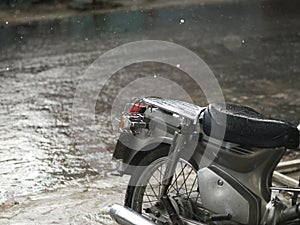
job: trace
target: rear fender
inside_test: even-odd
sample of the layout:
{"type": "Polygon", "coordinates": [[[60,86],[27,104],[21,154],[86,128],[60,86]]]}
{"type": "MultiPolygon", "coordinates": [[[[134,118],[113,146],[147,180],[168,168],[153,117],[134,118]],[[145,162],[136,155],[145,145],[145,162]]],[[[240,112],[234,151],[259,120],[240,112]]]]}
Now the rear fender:
{"type": "Polygon", "coordinates": [[[116,145],[112,159],[121,160],[122,165],[119,169],[121,173],[127,174],[131,174],[134,170],[135,166],[139,165],[140,161],[145,157],[150,154],[152,154],[156,151],[164,151],[160,153],[164,156],[168,154],[169,147],[172,142],[172,138],[167,137],[163,137],[152,139],[145,141],[145,139],[140,139],[140,140],[131,134],[122,133],[119,138],[116,145]]]}

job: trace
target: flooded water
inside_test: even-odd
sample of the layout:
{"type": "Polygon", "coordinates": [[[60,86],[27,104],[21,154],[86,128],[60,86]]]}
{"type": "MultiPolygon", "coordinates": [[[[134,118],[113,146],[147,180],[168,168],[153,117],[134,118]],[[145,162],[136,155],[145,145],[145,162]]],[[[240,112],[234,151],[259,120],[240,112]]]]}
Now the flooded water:
{"type": "MultiPolygon", "coordinates": [[[[271,4],[254,3],[244,4],[214,4],[198,6],[191,6],[120,12],[98,15],[84,15],[57,20],[15,25],[1,21],[0,34],[0,85],[1,89],[0,96],[0,203],[22,195],[33,195],[42,191],[74,186],[81,187],[82,182],[96,177],[106,179],[110,171],[114,170],[116,166],[110,159],[118,134],[111,126],[109,106],[125,83],[135,78],[157,74],[180,83],[192,96],[198,105],[203,102],[192,82],[176,69],[154,63],[145,63],[141,65],[134,65],[117,72],[123,76],[113,77],[105,87],[105,97],[100,98],[97,104],[96,112],[98,130],[96,139],[87,139],[87,143],[95,150],[86,155],[79,150],[81,143],[77,143],[70,125],[73,100],[76,87],[85,71],[94,60],[106,51],[121,44],[134,41],[151,39],[175,42],[196,52],[210,67],[219,81],[228,102],[248,105],[271,117],[287,120],[296,124],[300,123],[300,28],[300,8],[275,2],[271,4]]],[[[82,133],[88,132],[89,127],[82,127],[82,133]]],[[[295,158],[297,154],[289,153],[295,158]]]]}

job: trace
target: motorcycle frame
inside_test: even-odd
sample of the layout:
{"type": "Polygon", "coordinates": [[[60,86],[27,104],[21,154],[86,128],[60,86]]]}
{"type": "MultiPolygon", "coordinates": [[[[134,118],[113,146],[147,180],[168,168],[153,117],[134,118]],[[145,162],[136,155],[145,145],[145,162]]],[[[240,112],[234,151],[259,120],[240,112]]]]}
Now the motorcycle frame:
{"type": "MultiPolygon", "coordinates": [[[[215,158],[210,165],[217,167],[233,177],[259,198],[261,199],[261,215],[264,215],[267,203],[270,201],[271,193],[270,188],[272,185],[272,175],[276,167],[286,150],[285,148],[271,149],[255,149],[252,151],[228,142],[223,142],[221,146],[217,144],[208,142],[208,136],[203,136],[198,142],[192,156],[193,162],[200,170],[200,163],[203,157],[215,158]],[[215,151],[218,154],[214,155],[215,151]]],[[[154,146],[159,144],[161,145],[166,144],[171,146],[173,139],[170,134],[155,141],[156,140],[149,141],[145,143],[137,143],[135,144],[141,148],[140,150],[126,147],[123,142],[124,140],[129,141],[142,142],[142,140],[134,139],[132,135],[124,133],[121,135],[116,147],[113,158],[122,159],[122,173],[131,175],[135,167],[141,159],[154,150],[148,151],[144,149],[150,149],[154,146]]],[[[166,156],[169,152],[165,152],[166,156]]],[[[169,166],[174,167],[174,164],[169,166]]]]}
{"type": "MultiPolygon", "coordinates": [[[[201,169],[201,160],[206,157],[208,159],[213,159],[210,167],[215,167],[221,170],[226,175],[228,175],[241,184],[248,190],[256,196],[259,202],[260,215],[258,217],[261,221],[266,212],[267,205],[271,199],[272,175],[276,167],[286,150],[285,148],[268,149],[246,148],[233,143],[216,141],[208,141],[212,140],[202,132],[202,129],[198,130],[196,128],[202,125],[189,123],[199,135],[194,151],[187,160],[192,159],[198,170],[201,169]]],[[[153,148],[153,146],[166,145],[170,145],[170,150],[176,148],[184,153],[184,146],[171,146],[177,141],[173,139],[176,137],[175,132],[181,132],[177,127],[171,126],[167,126],[167,131],[164,136],[157,137],[152,139],[145,140],[134,137],[143,134],[135,134],[135,136],[129,133],[121,133],[114,152],[113,158],[122,160],[122,165],[120,169],[121,174],[127,174],[132,175],[134,168],[139,164],[140,160],[160,148],[153,148]]],[[[178,157],[174,156],[176,160],[169,160],[168,167],[173,168],[176,166],[178,157]]],[[[191,140],[194,138],[184,137],[185,140],[191,140]]],[[[170,173],[164,177],[173,177],[170,173]]],[[[169,155],[170,152],[165,152],[164,155],[169,155]]],[[[188,134],[192,135],[193,131],[188,134]]],[[[166,186],[169,182],[165,182],[166,186]]],[[[164,194],[162,191],[161,196],[164,194]]],[[[158,125],[156,129],[160,127],[158,125]]]]}

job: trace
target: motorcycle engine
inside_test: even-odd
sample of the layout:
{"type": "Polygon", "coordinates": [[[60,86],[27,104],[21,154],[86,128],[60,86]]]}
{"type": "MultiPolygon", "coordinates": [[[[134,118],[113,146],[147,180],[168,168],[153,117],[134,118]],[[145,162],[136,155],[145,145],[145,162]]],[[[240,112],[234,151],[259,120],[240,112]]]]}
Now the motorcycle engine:
{"type": "Polygon", "coordinates": [[[219,214],[231,214],[231,220],[236,222],[240,224],[249,225],[255,225],[259,224],[260,214],[260,199],[257,197],[248,189],[238,181],[227,173],[214,165],[209,167],[203,168],[198,171],[199,184],[199,188],[201,199],[203,206],[214,213],[219,214]]]}

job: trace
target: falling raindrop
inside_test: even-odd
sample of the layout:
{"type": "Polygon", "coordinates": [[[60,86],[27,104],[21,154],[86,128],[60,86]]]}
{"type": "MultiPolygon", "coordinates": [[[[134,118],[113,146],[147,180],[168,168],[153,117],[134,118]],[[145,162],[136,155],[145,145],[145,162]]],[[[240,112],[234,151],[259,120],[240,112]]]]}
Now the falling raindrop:
{"type": "Polygon", "coordinates": [[[21,41],[23,38],[23,36],[20,36],[21,41]]]}
{"type": "Polygon", "coordinates": [[[223,40],[224,47],[231,51],[235,51],[239,49],[241,46],[243,42],[242,41],[241,37],[237,35],[228,35],[224,37],[223,40]]]}
{"type": "Polygon", "coordinates": [[[5,69],[8,71],[11,69],[8,67],[5,69]]]}
{"type": "Polygon", "coordinates": [[[242,40],[242,44],[246,43],[245,42],[245,40],[242,40]]]}
{"type": "Polygon", "coordinates": [[[8,21],[6,21],[5,24],[8,25],[8,21]]]}
{"type": "Polygon", "coordinates": [[[88,41],[88,38],[86,36],[85,41],[88,41]]]}
{"type": "Polygon", "coordinates": [[[179,68],[180,68],[180,64],[177,64],[176,67],[179,68]]]}
{"type": "Polygon", "coordinates": [[[157,78],[157,75],[155,73],[153,77],[156,78],[157,78]]]}
{"type": "Polygon", "coordinates": [[[180,24],[182,24],[186,21],[184,19],[180,19],[180,24]]]}

